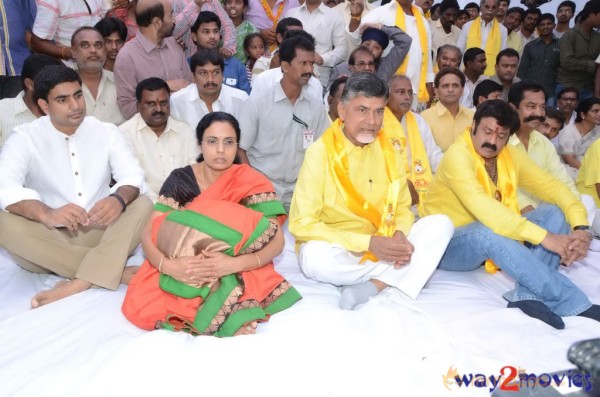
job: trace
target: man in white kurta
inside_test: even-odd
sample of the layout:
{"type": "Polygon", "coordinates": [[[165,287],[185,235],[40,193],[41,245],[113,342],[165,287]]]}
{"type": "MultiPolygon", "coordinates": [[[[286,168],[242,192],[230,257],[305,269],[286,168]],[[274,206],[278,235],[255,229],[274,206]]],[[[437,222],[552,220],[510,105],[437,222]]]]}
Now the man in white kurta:
{"type": "Polygon", "coordinates": [[[194,163],[199,154],[199,148],[194,130],[189,125],[170,116],[169,87],[164,80],[157,78],[150,78],[141,81],[137,86],[136,93],[139,112],[126,122],[118,127],[124,133],[144,171],[145,181],[148,188],[147,195],[155,202],[165,180],[174,169],[180,168],[194,163]]]}

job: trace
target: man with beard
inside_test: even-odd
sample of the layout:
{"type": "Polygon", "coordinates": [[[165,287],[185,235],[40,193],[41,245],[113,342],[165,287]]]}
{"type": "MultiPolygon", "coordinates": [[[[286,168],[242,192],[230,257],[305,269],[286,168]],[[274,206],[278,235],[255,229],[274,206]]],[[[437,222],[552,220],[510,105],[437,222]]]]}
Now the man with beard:
{"type": "Polygon", "coordinates": [[[195,83],[179,91],[171,96],[171,114],[177,119],[183,121],[195,129],[201,119],[207,114],[214,111],[221,111],[226,112],[239,119],[244,101],[249,97],[244,91],[223,84],[224,74],[224,57],[215,49],[201,49],[191,57],[190,65],[195,83]]]}
{"type": "Polygon", "coordinates": [[[439,48],[444,45],[456,45],[458,41],[461,31],[461,29],[455,26],[456,17],[460,8],[458,2],[455,0],[443,0],[440,5],[440,17],[436,22],[431,22],[432,38],[432,50],[436,55],[439,48]]]}
{"type": "Polygon", "coordinates": [[[317,98],[308,94],[307,83],[312,76],[315,53],[315,43],[306,32],[282,40],[279,51],[283,76],[281,80],[259,95],[252,95],[244,104],[240,118],[240,125],[242,132],[238,153],[243,163],[249,164],[268,177],[273,184],[277,195],[288,212],[299,171],[307,148],[320,137],[328,125],[327,114],[321,98],[317,98]]]}
{"type": "Polygon", "coordinates": [[[76,62],[76,69],[82,81],[82,89],[86,105],[86,112],[88,116],[95,116],[99,121],[108,122],[118,125],[124,121],[117,103],[117,91],[113,73],[103,68],[106,58],[106,51],[103,38],[99,31],[94,28],[85,25],[74,32],[71,43],[71,51],[76,62]]]}
{"type": "Polygon", "coordinates": [[[121,110],[122,115],[127,119],[131,118],[136,112],[135,88],[140,81],[150,77],[158,77],[166,81],[171,91],[175,92],[189,85],[193,78],[183,50],[174,38],[170,37],[174,27],[173,17],[169,0],[139,0],[136,7],[136,19],[139,29],[136,35],[132,40],[128,41],[118,54],[114,70],[115,80],[117,84],[117,102],[121,110]]]}
{"type": "MultiPolygon", "coordinates": [[[[481,0],[481,16],[474,20],[467,23],[462,30],[457,45],[463,52],[467,49],[476,47],[484,50],[486,54],[486,59],[494,59],[501,50],[506,48],[507,36],[508,34],[506,28],[496,20],[495,15],[498,8],[498,0],[481,0]]],[[[492,76],[494,72],[493,66],[489,64],[484,73],[488,76],[492,76]]]]}
{"type": "MultiPolygon", "coordinates": [[[[522,149],[539,167],[550,174],[566,186],[572,194],[582,201],[587,211],[588,221],[591,225],[595,214],[595,201],[589,196],[581,196],[577,190],[575,184],[560,159],[552,142],[537,131],[545,119],[545,96],[543,87],[536,83],[527,81],[514,84],[509,93],[509,104],[517,111],[520,121],[520,129],[509,140],[509,145],[515,146],[522,149]]],[[[524,214],[530,212],[541,205],[542,201],[530,192],[519,189],[517,196],[519,210],[524,214]]]]}
{"type": "Polygon", "coordinates": [[[574,2],[570,0],[562,1],[557,8],[556,18],[558,22],[554,31],[554,36],[559,40],[565,32],[570,29],[570,20],[575,16],[576,6],[574,2]]]}
{"type": "Polygon", "coordinates": [[[144,172],[145,180],[148,190],[147,195],[155,202],[165,180],[170,174],[172,170],[194,163],[199,153],[199,147],[196,141],[195,131],[185,123],[170,117],[169,88],[165,81],[158,78],[148,78],[140,82],[136,88],[136,96],[138,112],[135,116],[118,127],[125,135],[144,172]]]}
{"type": "Polygon", "coordinates": [[[446,68],[441,70],[436,76],[434,83],[436,96],[440,100],[436,104],[421,113],[421,114],[431,129],[436,143],[442,151],[446,151],[458,136],[463,133],[466,127],[472,124],[473,116],[473,111],[460,105],[460,101],[465,84],[465,76],[460,70],[453,68],[446,68]]]}
{"type": "Polygon", "coordinates": [[[548,106],[555,106],[556,101],[555,92],[557,70],[559,63],[559,48],[558,39],[553,36],[553,30],[555,26],[555,19],[552,14],[546,13],[541,16],[538,21],[538,27],[539,37],[526,45],[519,65],[518,76],[523,80],[534,80],[542,85],[545,91],[548,106]]]}
{"type": "MultiPolygon", "coordinates": [[[[523,151],[507,144],[508,138],[519,129],[519,117],[511,106],[500,100],[490,100],[480,105],[475,114],[472,128],[465,131],[446,153],[442,159],[425,200],[425,214],[447,214],[454,223],[455,232],[439,265],[440,269],[454,271],[473,271],[484,265],[486,270],[493,274],[499,267],[516,281],[515,289],[504,295],[509,308],[515,308],[558,329],[566,327],[560,316],[581,316],[600,321],[600,306],[592,304],[583,292],[558,270],[560,261],[567,266],[586,256],[591,239],[586,229],[588,225],[584,207],[564,184],[538,167],[523,151]],[[519,212],[515,187],[526,189],[552,205],[545,205],[524,215],[519,212]]],[[[540,107],[546,102],[542,99],[540,107]]]]}
{"type": "Polygon", "coordinates": [[[18,126],[3,147],[0,156],[0,215],[0,245],[10,253],[17,264],[29,271],[37,273],[54,273],[69,279],[58,283],[52,289],[35,294],[31,302],[32,309],[97,286],[114,290],[121,284],[127,284],[137,268],[124,268],[127,258],[140,242],[143,227],[152,210],[151,202],[143,194],[143,172],[120,131],[114,125],[86,116],[80,77],[75,71],[64,66],[46,66],[35,78],[34,89],[38,104],[46,115],[30,123],[18,126]],[[112,187],[108,186],[112,177],[117,183],[112,187]]]}
{"type": "Polygon", "coordinates": [[[114,68],[114,66],[118,53],[122,48],[126,41],[127,35],[127,28],[124,22],[115,17],[105,17],[97,23],[94,27],[100,32],[104,39],[104,43],[106,50],[106,60],[103,68],[112,72],[114,68]]]}
{"type": "Polygon", "coordinates": [[[521,36],[516,29],[520,26],[522,19],[523,21],[524,10],[519,7],[513,7],[508,10],[504,19],[503,24],[507,30],[508,35],[506,44],[508,48],[511,48],[515,50],[520,54],[523,52],[524,45],[523,40],[521,36]]]}
{"type": "Polygon", "coordinates": [[[498,22],[502,23],[506,15],[508,8],[510,5],[510,0],[499,0],[498,5],[498,9],[495,16],[498,22]]]}
{"type": "Polygon", "coordinates": [[[464,91],[461,100],[461,105],[470,108],[476,107],[473,101],[473,95],[478,84],[489,78],[483,73],[487,67],[487,60],[485,51],[480,48],[475,47],[467,50],[464,55],[463,60],[464,68],[464,73],[466,78],[464,91]]]}
{"type": "Polygon", "coordinates": [[[519,59],[519,55],[517,51],[510,48],[508,48],[501,51],[496,58],[496,67],[495,65],[496,74],[491,77],[491,80],[502,85],[503,89],[501,99],[508,102],[508,93],[513,84],[522,80],[516,76],[518,68],[519,59]]]}
{"type": "Polygon", "coordinates": [[[523,21],[520,28],[519,33],[523,41],[524,45],[526,45],[530,42],[536,39],[538,35],[536,28],[538,24],[538,21],[541,15],[541,11],[537,8],[530,8],[525,11],[523,21]]]}

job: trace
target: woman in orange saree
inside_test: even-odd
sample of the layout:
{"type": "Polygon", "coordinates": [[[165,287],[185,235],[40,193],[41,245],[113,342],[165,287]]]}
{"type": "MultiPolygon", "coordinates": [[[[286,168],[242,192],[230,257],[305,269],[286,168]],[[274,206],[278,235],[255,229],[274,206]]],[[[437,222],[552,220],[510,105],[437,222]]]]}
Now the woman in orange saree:
{"type": "Polygon", "coordinates": [[[164,183],[151,220],[147,225],[142,243],[147,259],[131,281],[121,310],[131,322],[143,329],[163,328],[189,332],[195,335],[229,336],[242,333],[253,333],[257,321],[265,321],[273,314],[289,307],[302,297],[281,275],[274,270],[272,260],[283,249],[283,237],[278,220],[284,220],[285,212],[268,179],[247,165],[233,165],[240,133],[236,119],[223,112],[213,112],[204,117],[198,125],[197,134],[203,153],[198,164],[174,170],[164,183]]]}

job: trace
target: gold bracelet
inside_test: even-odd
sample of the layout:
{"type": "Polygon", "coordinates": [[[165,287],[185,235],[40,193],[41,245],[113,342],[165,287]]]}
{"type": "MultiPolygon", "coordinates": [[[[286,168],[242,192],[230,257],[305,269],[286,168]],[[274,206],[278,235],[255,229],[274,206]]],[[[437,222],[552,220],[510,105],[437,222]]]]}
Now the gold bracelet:
{"type": "Polygon", "coordinates": [[[65,59],[65,55],[64,52],[66,48],[67,47],[62,47],[61,52],[61,58],[65,59]]]}
{"type": "Polygon", "coordinates": [[[256,257],[258,265],[257,267],[260,268],[262,264],[261,265],[261,261],[260,259],[256,253],[254,253],[252,254],[256,257]]]}
{"type": "Polygon", "coordinates": [[[163,260],[164,260],[166,256],[163,256],[160,261],[159,263],[158,270],[161,275],[162,273],[162,268],[163,260]]]}
{"type": "Polygon", "coordinates": [[[359,21],[361,20],[361,16],[360,15],[358,16],[352,16],[351,14],[351,19],[354,20],[359,21]]]}

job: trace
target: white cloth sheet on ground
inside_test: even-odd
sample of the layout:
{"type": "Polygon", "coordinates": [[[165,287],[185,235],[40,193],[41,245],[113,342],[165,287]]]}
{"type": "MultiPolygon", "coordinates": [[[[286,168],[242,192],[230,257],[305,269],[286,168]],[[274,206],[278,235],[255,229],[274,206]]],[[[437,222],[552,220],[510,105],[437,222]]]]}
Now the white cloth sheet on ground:
{"type": "MultiPolygon", "coordinates": [[[[388,289],[354,311],[342,311],[338,306],[340,293],[337,287],[308,280],[299,270],[291,236],[286,232],[286,249],[276,260],[276,268],[303,294],[303,300],[258,327],[257,335],[230,338],[196,337],[164,330],[149,332],[138,329],[126,320],[120,310],[125,291],[124,285],[116,291],[93,289],[34,310],[29,310],[30,298],[38,291],[52,287],[59,277],[25,272],[13,263],[3,251],[0,255],[0,396],[152,396],[178,394],[233,396],[438,396],[489,395],[490,388],[463,387],[454,391],[445,390],[442,377],[452,365],[461,373],[498,375],[502,367],[509,365],[537,374],[572,368],[566,357],[567,348],[576,341],[600,337],[600,323],[580,317],[565,317],[566,330],[558,331],[513,309],[507,309],[502,294],[512,288],[513,282],[505,273],[487,274],[482,270],[460,273],[437,270],[416,301],[410,301],[397,291],[388,289]]],[[[586,292],[593,303],[600,303],[600,252],[590,252],[587,258],[562,271],[586,292]]]]}

